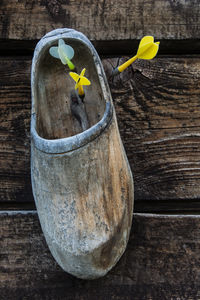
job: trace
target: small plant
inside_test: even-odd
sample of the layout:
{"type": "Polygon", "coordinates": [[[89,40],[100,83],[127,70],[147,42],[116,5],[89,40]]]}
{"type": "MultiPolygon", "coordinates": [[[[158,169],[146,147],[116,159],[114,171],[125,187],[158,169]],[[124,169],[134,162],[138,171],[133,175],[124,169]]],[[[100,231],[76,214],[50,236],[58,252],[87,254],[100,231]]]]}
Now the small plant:
{"type": "Polygon", "coordinates": [[[56,58],[61,60],[61,62],[65,65],[67,64],[70,69],[70,70],[74,70],[75,68],[74,64],[71,61],[71,60],[74,56],[74,49],[70,46],[65,44],[64,40],[59,38],[58,47],[51,47],[49,50],[50,55],[56,58]]]}
{"type": "Polygon", "coordinates": [[[75,90],[78,89],[78,93],[81,98],[84,98],[85,94],[84,92],[83,85],[89,85],[92,83],[84,76],[86,69],[85,67],[81,72],[79,76],[78,74],[74,72],[70,72],[69,74],[73,79],[76,83],[75,88],[75,90]]]}
{"type": "MultiPolygon", "coordinates": [[[[69,74],[76,83],[73,91],[71,91],[70,98],[70,105],[72,113],[79,122],[83,130],[85,130],[89,127],[87,116],[85,109],[83,100],[85,96],[85,92],[84,91],[83,86],[92,84],[85,76],[86,68],[83,68],[80,74],[73,72],[69,72],[69,74]]],[[[113,68],[112,76],[115,76],[121,73],[137,59],[153,59],[156,55],[158,51],[160,42],[154,42],[154,38],[151,36],[144,36],[140,42],[138,49],[137,54],[121,65],[114,69],[113,68]]],[[[62,64],[67,65],[71,71],[75,70],[75,67],[71,60],[74,56],[74,49],[70,46],[66,44],[63,39],[59,39],[58,46],[54,46],[49,49],[50,55],[56,58],[61,60],[62,64]]]]}
{"type": "MultiPolygon", "coordinates": [[[[71,61],[71,60],[74,56],[74,49],[70,46],[66,44],[65,43],[63,39],[59,39],[57,48],[56,46],[51,47],[49,50],[50,55],[56,58],[61,60],[61,62],[65,65],[67,64],[70,69],[70,70],[74,70],[75,68],[74,64],[71,61]]],[[[73,79],[76,83],[75,88],[75,90],[78,89],[78,95],[81,97],[82,101],[85,95],[83,87],[83,85],[90,85],[91,83],[84,75],[86,70],[85,68],[81,71],[80,75],[74,72],[70,72],[69,74],[73,79]]]]}
{"type": "MultiPolygon", "coordinates": [[[[70,106],[72,115],[77,119],[81,126],[83,131],[87,129],[88,129],[89,125],[87,115],[84,104],[83,100],[85,96],[85,93],[83,87],[85,85],[89,85],[92,83],[84,76],[86,69],[85,67],[81,72],[80,75],[74,72],[70,72],[69,74],[76,83],[75,86],[74,90],[70,92],[70,106]],[[77,92],[76,90],[78,90],[78,94],[77,92]]],[[[49,54],[55,58],[56,58],[61,60],[62,64],[66,65],[67,64],[70,70],[74,70],[75,69],[75,65],[71,62],[71,60],[74,56],[74,49],[70,46],[66,44],[65,43],[63,39],[59,39],[58,44],[58,46],[54,46],[49,49],[49,54]]]]}
{"type": "Polygon", "coordinates": [[[144,60],[152,59],[155,57],[158,51],[160,42],[154,42],[154,38],[151,36],[144,36],[140,42],[137,53],[134,57],[131,58],[127,61],[113,70],[112,75],[115,76],[121,73],[137,59],[146,59],[144,60]]]}

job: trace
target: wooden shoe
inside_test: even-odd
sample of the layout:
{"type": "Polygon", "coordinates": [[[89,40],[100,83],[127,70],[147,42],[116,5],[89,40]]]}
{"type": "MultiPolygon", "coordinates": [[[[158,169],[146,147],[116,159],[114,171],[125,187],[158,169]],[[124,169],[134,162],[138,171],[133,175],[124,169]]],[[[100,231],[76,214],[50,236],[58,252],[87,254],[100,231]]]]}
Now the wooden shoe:
{"type": "Polygon", "coordinates": [[[117,262],[125,250],[128,240],[131,227],[133,210],[133,180],[129,165],[120,137],[114,109],[108,85],[101,62],[97,53],[88,39],[81,33],[71,29],[57,29],[44,36],[37,45],[33,56],[31,81],[32,93],[31,135],[31,171],[33,192],[42,229],[49,248],[56,261],[66,271],[79,278],[86,279],[94,279],[105,275],[117,262]],[[50,47],[58,45],[59,38],[63,40],[74,49],[75,53],[72,60],[78,74],[84,66],[92,85],[85,88],[84,108],[88,123],[87,129],[83,130],[81,123],[72,112],[72,100],[76,101],[77,95],[71,93],[74,89],[74,83],[68,74],[69,69],[49,54],[50,47]]]}

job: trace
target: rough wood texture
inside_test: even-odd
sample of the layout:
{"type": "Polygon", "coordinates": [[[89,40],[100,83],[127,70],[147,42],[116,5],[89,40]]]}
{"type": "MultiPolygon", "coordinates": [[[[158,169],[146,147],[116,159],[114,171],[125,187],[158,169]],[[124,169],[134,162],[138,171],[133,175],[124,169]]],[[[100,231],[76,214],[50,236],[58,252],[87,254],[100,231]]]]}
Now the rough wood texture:
{"type": "Polygon", "coordinates": [[[33,199],[32,196],[30,180],[30,153],[29,149],[30,145],[30,111],[31,107],[30,96],[30,67],[31,59],[26,57],[4,58],[1,57],[0,62],[0,72],[1,76],[0,89],[0,201],[28,201],[33,199]]]}
{"type": "Polygon", "coordinates": [[[200,269],[199,265],[200,257],[200,247],[199,243],[200,229],[200,216],[181,216],[134,214],[132,231],[127,250],[115,268],[108,273],[104,278],[92,281],[79,280],[62,271],[52,257],[47,247],[39,225],[37,214],[33,212],[14,212],[10,213],[0,212],[0,289],[1,299],[34,299],[83,299],[134,299],[138,300],[145,299],[199,299],[200,281],[200,269]]]}
{"type": "Polygon", "coordinates": [[[93,279],[104,276],[118,261],[124,252],[128,241],[131,227],[134,195],[132,175],[119,133],[113,104],[101,61],[91,42],[82,34],[74,30],[67,29],[53,31],[40,40],[35,50],[32,65],[31,81],[32,97],[31,132],[31,167],[32,187],[40,221],[47,242],[52,254],[61,267],[66,271],[82,279],[93,279]],[[55,59],[51,58],[49,54],[49,47],[53,46],[62,38],[68,44],[74,48],[75,53],[73,61],[79,74],[84,66],[92,83],[85,93],[84,103],[88,118],[89,126],[88,130],[82,131],[80,125],[70,110],[69,100],[70,94],[74,87],[74,83],[63,66],[61,62],[55,63],[55,59]],[[75,120],[80,128],[75,127],[75,120]]]}
{"type": "MultiPolygon", "coordinates": [[[[40,40],[34,52],[36,56],[33,59],[32,76],[35,76],[32,79],[32,94],[33,96],[32,111],[36,113],[36,121],[37,131],[40,136],[46,139],[59,139],[73,136],[83,131],[80,123],[72,112],[71,107],[70,95],[73,90],[74,92],[75,82],[69,75],[70,70],[67,65],[63,65],[59,59],[53,57],[49,54],[50,42],[52,46],[58,46],[58,40],[65,37],[65,42],[71,46],[76,51],[72,60],[76,68],[76,72],[80,74],[84,67],[87,70],[85,76],[91,80],[92,84],[89,86],[84,86],[85,96],[83,103],[89,124],[89,128],[99,122],[102,118],[106,108],[107,94],[103,95],[99,77],[103,75],[98,75],[96,66],[94,62],[92,54],[91,54],[94,48],[88,40],[84,40],[84,35],[78,33],[74,30],[63,30],[51,31],[45,38],[40,40]],[[91,48],[87,46],[87,42],[91,48]]],[[[95,51],[93,55],[97,55],[95,51]]]]}
{"type": "MultiPolygon", "coordinates": [[[[188,206],[197,209],[199,203],[191,200],[199,198],[200,175],[199,170],[200,141],[199,137],[200,127],[200,116],[199,101],[200,89],[199,85],[200,75],[200,60],[199,56],[182,57],[163,57],[157,58],[152,61],[137,61],[132,68],[123,73],[121,79],[116,78],[113,84],[110,79],[109,81],[117,114],[120,131],[134,176],[135,184],[135,200],[153,199],[171,201],[184,199],[184,208],[180,202],[176,202],[176,210],[181,209],[187,210],[188,206]]],[[[0,99],[1,105],[0,115],[1,131],[0,162],[1,166],[0,171],[0,196],[1,201],[32,201],[29,176],[29,132],[30,110],[30,59],[22,57],[18,59],[14,58],[2,58],[0,65],[1,74],[7,73],[1,79],[0,99]]],[[[110,73],[110,62],[115,65],[118,58],[104,60],[104,65],[108,78],[110,73]]],[[[170,204],[161,205],[161,210],[170,209],[170,204]]],[[[155,201],[152,205],[158,208],[159,203],[155,201]]]]}
{"type": "Polygon", "coordinates": [[[199,22],[200,14],[200,5],[199,1],[193,0],[189,1],[183,0],[174,1],[168,0],[158,0],[110,1],[94,1],[80,0],[76,1],[50,0],[33,0],[29,1],[23,0],[19,1],[15,0],[2,0],[0,6],[0,38],[5,39],[19,39],[23,40],[38,39],[52,29],[64,27],[73,28],[82,32],[88,36],[91,40],[123,40],[138,39],[147,34],[153,35],[160,39],[177,39],[181,40],[188,39],[198,39],[200,28],[199,22]]]}
{"type": "MultiPolygon", "coordinates": [[[[137,200],[186,199],[200,198],[200,151],[200,111],[199,107],[200,93],[200,61],[199,56],[180,58],[181,57],[157,58],[151,61],[137,61],[126,71],[112,81],[109,81],[116,109],[120,131],[134,176],[135,188],[135,195],[137,200]]],[[[104,66],[108,77],[110,77],[112,66],[117,64],[117,59],[105,60],[104,66]]]]}

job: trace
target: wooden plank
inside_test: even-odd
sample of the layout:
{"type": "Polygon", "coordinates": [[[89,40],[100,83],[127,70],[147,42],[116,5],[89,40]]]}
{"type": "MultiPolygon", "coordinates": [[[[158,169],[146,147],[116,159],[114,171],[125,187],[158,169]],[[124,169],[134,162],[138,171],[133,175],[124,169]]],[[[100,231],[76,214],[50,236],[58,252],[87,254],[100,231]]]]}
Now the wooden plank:
{"type": "Polygon", "coordinates": [[[179,216],[143,214],[134,214],[132,230],[127,250],[117,265],[103,278],[91,281],[79,280],[62,271],[52,257],[48,249],[39,225],[37,214],[33,212],[0,212],[0,291],[1,299],[107,299],[134,299],[149,299],[199,299],[200,283],[199,285],[200,269],[199,265],[200,257],[200,246],[199,242],[200,228],[200,217],[192,215],[179,216]]]}
{"type": "Polygon", "coordinates": [[[105,1],[91,1],[83,0],[74,1],[70,0],[66,1],[58,1],[60,0],[48,1],[32,0],[27,2],[26,0],[11,0],[7,1],[1,1],[0,8],[0,39],[10,39],[31,40],[38,39],[49,31],[56,28],[67,27],[76,29],[87,35],[91,40],[98,41],[109,41],[139,39],[144,35],[153,35],[158,39],[171,40],[199,39],[200,23],[199,25],[200,11],[200,5],[199,1],[193,0],[189,1],[183,0],[179,1],[163,0],[157,0],[113,1],[109,0],[105,1]]]}
{"type": "Polygon", "coordinates": [[[200,198],[200,155],[200,108],[200,104],[199,100],[200,88],[199,82],[200,76],[200,63],[199,56],[191,57],[166,57],[158,58],[152,61],[138,61],[123,73],[112,81],[111,74],[113,67],[117,65],[118,59],[115,58],[106,60],[104,63],[105,68],[115,103],[116,111],[121,135],[133,173],[135,182],[135,194],[137,200],[153,200],[196,199],[200,198]]]}
{"type": "Polygon", "coordinates": [[[0,58],[0,72],[1,76],[0,89],[0,166],[0,201],[26,201],[33,198],[32,197],[30,178],[30,133],[30,111],[31,107],[30,96],[30,58],[21,57],[13,59],[14,58],[0,58]]]}
{"type": "MultiPolygon", "coordinates": [[[[189,204],[184,206],[184,210],[197,208],[200,195],[200,170],[199,166],[200,156],[200,118],[199,99],[200,89],[199,85],[200,75],[200,56],[176,57],[159,57],[152,61],[138,61],[126,71],[112,81],[110,77],[112,66],[117,64],[117,58],[109,59],[104,59],[104,64],[114,100],[120,130],[122,138],[134,176],[135,184],[135,200],[162,200],[171,201],[185,199],[184,204],[187,200],[189,204]]],[[[33,200],[31,192],[29,163],[29,131],[30,109],[30,65],[31,61],[29,57],[21,57],[0,58],[0,74],[6,74],[2,77],[0,89],[0,122],[1,126],[0,141],[0,202],[10,201],[16,202],[33,200]]],[[[159,205],[154,201],[150,211],[159,211],[159,205]]],[[[167,205],[161,205],[162,211],[167,209],[167,205]]],[[[181,207],[181,202],[177,203],[176,210],[181,207]]],[[[145,203],[139,210],[145,209],[145,203]]]]}

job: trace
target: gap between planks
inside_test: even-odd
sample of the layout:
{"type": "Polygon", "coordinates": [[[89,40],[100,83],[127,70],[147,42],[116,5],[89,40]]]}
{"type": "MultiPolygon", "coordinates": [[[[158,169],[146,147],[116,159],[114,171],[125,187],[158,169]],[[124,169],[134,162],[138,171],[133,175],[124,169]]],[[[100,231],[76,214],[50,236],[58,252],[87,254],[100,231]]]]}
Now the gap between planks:
{"type": "MultiPolygon", "coordinates": [[[[91,41],[96,49],[99,55],[104,56],[108,56],[112,57],[115,56],[134,55],[137,51],[140,39],[132,39],[132,40],[98,41],[91,41]]],[[[200,44],[200,39],[178,40],[169,40],[159,39],[160,43],[159,50],[159,55],[168,55],[166,56],[173,55],[192,55],[199,54],[200,44]]],[[[20,57],[23,56],[29,56],[27,55],[33,56],[34,49],[39,40],[12,40],[0,39],[0,56],[13,56],[13,54],[20,57]]]]}

